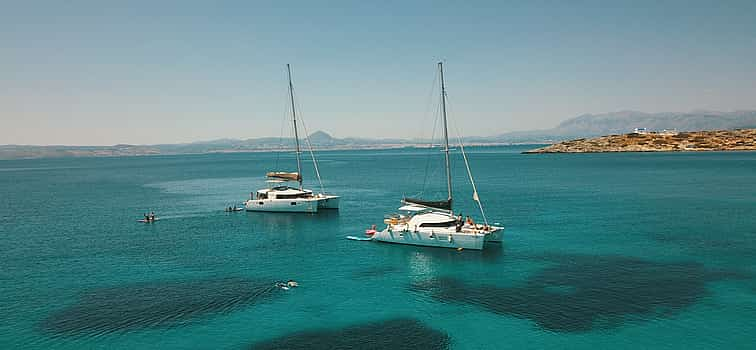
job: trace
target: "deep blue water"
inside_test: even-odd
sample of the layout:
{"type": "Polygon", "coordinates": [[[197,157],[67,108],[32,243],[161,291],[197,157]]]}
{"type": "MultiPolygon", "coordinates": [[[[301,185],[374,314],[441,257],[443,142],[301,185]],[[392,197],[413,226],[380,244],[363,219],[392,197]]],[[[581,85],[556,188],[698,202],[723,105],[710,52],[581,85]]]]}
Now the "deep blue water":
{"type": "MultiPolygon", "coordinates": [[[[267,153],[0,161],[0,348],[215,349],[260,348],[440,348],[463,349],[539,348],[666,348],[671,349],[754,348],[756,336],[756,153],[708,153],[521,155],[519,146],[468,149],[478,187],[490,221],[506,225],[505,242],[480,252],[349,241],[346,235],[358,235],[398,207],[401,196],[441,190],[438,154],[420,150],[344,151],[318,153],[327,190],[342,196],[341,211],[317,214],[224,213],[222,207],[243,201],[250,192],[264,185],[263,173],[292,160],[267,153]],[[274,280],[296,279],[302,287],[288,291],[272,288],[274,280]],[[150,225],[134,222],[147,210],[155,210],[163,220],[150,225]]],[[[474,215],[471,193],[461,162],[455,162],[456,211],[474,215]]],[[[309,173],[305,173],[310,188],[317,188],[309,173]]]]}

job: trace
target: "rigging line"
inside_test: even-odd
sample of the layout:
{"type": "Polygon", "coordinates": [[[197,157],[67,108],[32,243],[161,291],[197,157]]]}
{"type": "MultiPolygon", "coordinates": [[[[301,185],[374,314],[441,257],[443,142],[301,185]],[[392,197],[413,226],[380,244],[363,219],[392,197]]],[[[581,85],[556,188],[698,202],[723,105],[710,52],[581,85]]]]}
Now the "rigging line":
{"type": "Polygon", "coordinates": [[[317,161],[311,141],[309,137],[309,132],[305,123],[304,113],[298,98],[295,90],[293,93],[296,106],[299,113],[299,120],[305,134],[305,140],[307,144],[313,163],[313,165],[317,179],[321,189],[321,193],[326,194],[324,187],[318,165],[317,161]]]}
{"type": "Polygon", "coordinates": [[[482,203],[479,197],[472,173],[470,168],[468,159],[466,154],[461,136],[460,137],[458,133],[458,140],[460,147],[461,153],[462,153],[469,179],[473,189],[473,198],[475,202],[477,202],[479,208],[483,219],[486,226],[488,226],[488,222],[484,210],[482,203]]]}
{"type": "MultiPolygon", "coordinates": [[[[431,88],[425,100],[425,109],[423,113],[422,125],[425,125],[429,117],[436,117],[436,113],[430,114],[431,106],[435,106],[437,112],[437,108],[439,108],[438,104],[432,102],[434,97],[437,86],[436,87],[439,77],[439,70],[434,70],[435,74],[432,83],[431,88]]],[[[422,137],[425,135],[419,135],[422,137]]],[[[433,135],[431,135],[432,140],[433,135]]]]}
{"type": "MultiPolygon", "coordinates": [[[[429,117],[435,114],[429,114],[432,106],[438,106],[432,102],[432,98],[436,89],[436,83],[438,79],[438,71],[434,69],[434,78],[425,100],[425,108],[422,115],[421,122],[421,127],[426,125],[429,117]]],[[[430,154],[432,153],[429,149],[426,159],[426,165],[425,169],[423,186],[421,192],[415,196],[418,196],[423,193],[424,193],[425,189],[428,171],[428,167],[430,163],[430,154]]],[[[411,172],[406,172],[406,182],[410,182],[413,175],[411,172]]],[[[435,123],[434,125],[434,130],[430,136],[431,141],[433,138],[433,133],[435,133],[435,123]]],[[[426,136],[422,133],[420,137],[421,140],[426,136]]],[[[421,130],[425,130],[424,126],[421,130]]],[[[432,141],[431,144],[432,147],[432,141]]]]}
{"type": "Polygon", "coordinates": [[[426,155],[426,163],[422,189],[420,194],[424,194],[425,192],[429,176],[431,161],[434,149],[434,138],[439,118],[440,104],[432,102],[435,94],[439,77],[439,71],[434,69],[434,78],[428,95],[426,101],[426,107],[424,113],[422,125],[426,125],[426,122],[430,116],[433,116],[433,127],[429,139],[430,144],[428,145],[428,149],[426,155]],[[435,108],[432,114],[428,114],[432,106],[436,107],[435,108]]]}
{"type": "MultiPolygon", "coordinates": [[[[470,168],[468,159],[465,151],[460,129],[456,124],[452,124],[453,128],[457,131],[457,137],[458,141],[465,165],[470,182],[473,189],[473,198],[475,202],[477,202],[479,208],[485,225],[488,226],[488,222],[484,210],[482,203],[479,197],[472,173],[470,168]]],[[[450,104],[447,96],[447,108],[450,104]]]]}
{"type": "Polygon", "coordinates": [[[281,121],[281,124],[279,136],[279,143],[278,148],[276,152],[276,157],[275,166],[273,171],[280,171],[280,169],[278,168],[281,155],[283,153],[284,141],[284,129],[289,119],[289,112],[290,112],[288,104],[289,104],[288,97],[288,86],[287,86],[283,95],[286,96],[282,100],[286,102],[282,104],[284,106],[283,117],[281,121]]]}
{"type": "MultiPolygon", "coordinates": [[[[317,180],[318,180],[321,189],[321,193],[325,194],[326,193],[324,187],[319,170],[318,164],[315,156],[311,142],[309,136],[305,136],[305,139],[308,146],[309,152],[311,156],[317,180]]],[[[308,132],[304,122],[301,118],[300,120],[301,122],[304,130],[307,135],[309,133],[308,132]]]]}
{"type": "Polygon", "coordinates": [[[288,82],[290,98],[290,101],[292,109],[292,113],[293,129],[295,145],[295,151],[298,177],[299,189],[302,190],[303,186],[301,166],[300,143],[299,144],[298,129],[296,119],[296,112],[294,98],[294,90],[292,80],[292,76],[291,71],[290,64],[287,64],[288,82]]]}
{"type": "Polygon", "coordinates": [[[425,193],[425,191],[429,176],[429,173],[436,169],[431,169],[431,159],[434,153],[435,147],[434,148],[435,134],[438,126],[438,122],[440,118],[440,104],[435,104],[436,108],[434,112],[435,117],[431,135],[427,153],[426,154],[426,164],[423,184],[421,193],[425,193]]]}
{"type": "Polygon", "coordinates": [[[319,170],[319,168],[309,136],[309,132],[305,123],[301,106],[299,104],[297,99],[294,100],[297,101],[297,106],[299,106],[300,115],[299,119],[305,134],[305,139],[312,159],[316,177],[319,183],[321,189],[321,193],[326,194],[324,187],[319,170]]]}

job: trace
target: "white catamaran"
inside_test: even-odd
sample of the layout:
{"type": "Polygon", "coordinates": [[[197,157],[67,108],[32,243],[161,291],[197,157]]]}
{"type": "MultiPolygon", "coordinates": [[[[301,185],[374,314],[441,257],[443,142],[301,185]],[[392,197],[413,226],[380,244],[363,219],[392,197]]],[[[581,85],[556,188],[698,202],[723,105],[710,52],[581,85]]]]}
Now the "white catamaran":
{"type": "Polygon", "coordinates": [[[425,246],[482,250],[485,242],[501,242],[502,238],[503,227],[489,225],[483,210],[461,140],[460,147],[473,191],[473,198],[477,203],[483,219],[483,224],[476,224],[471,220],[465,220],[460,216],[454,216],[452,201],[452,180],[449,154],[450,150],[449,146],[446,107],[446,96],[443,73],[443,65],[439,61],[438,66],[440,74],[441,94],[441,107],[444,130],[444,147],[448,197],[444,200],[431,201],[411,198],[402,199],[403,206],[399,208],[399,213],[388,216],[384,221],[387,225],[385,229],[374,233],[372,238],[374,241],[425,246]]]}
{"type": "Polygon", "coordinates": [[[301,153],[299,140],[293,88],[290,65],[287,63],[288,87],[291,106],[293,124],[297,172],[289,172],[273,171],[266,174],[267,180],[272,186],[250,194],[250,199],[245,202],[246,211],[285,212],[295,212],[316,213],[320,209],[338,209],[340,196],[326,194],[324,189],[315,157],[309,138],[305,136],[314,167],[315,173],[321,186],[321,192],[316,194],[312,190],[304,189],[301,168],[301,153]],[[286,182],[297,182],[299,187],[286,186],[286,182]]]}

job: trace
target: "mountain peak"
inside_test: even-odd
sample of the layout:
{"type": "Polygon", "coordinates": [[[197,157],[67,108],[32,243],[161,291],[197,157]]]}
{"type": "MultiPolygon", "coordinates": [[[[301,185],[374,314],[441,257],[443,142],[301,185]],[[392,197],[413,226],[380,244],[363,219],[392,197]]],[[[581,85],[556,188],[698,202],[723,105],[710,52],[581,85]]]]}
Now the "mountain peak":
{"type": "Polygon", "coordinates": [[[309,138],[312,143],[317,144],[328,144],[333,142],[334,138],[330,135],[324,131],[318,130],[309,135],[309,138]]]}

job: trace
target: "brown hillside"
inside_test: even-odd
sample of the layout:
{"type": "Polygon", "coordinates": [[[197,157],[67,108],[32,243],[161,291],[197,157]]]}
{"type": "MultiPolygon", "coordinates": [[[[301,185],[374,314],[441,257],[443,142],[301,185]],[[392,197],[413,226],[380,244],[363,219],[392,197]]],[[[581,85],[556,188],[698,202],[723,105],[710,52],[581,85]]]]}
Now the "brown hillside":
{"type": "Polygon", "coordinates": [[[705,131],[670,133],[634,133],[619,135],[611,135],[588,139],[579,139],[562,142],[541,148],[524,152],[525,153],[579,153],[602,152],[666,152],[689,151],[727,151],[756,150],[756,129],[740,129],[736,130],[727,130],[705,131]]]}

